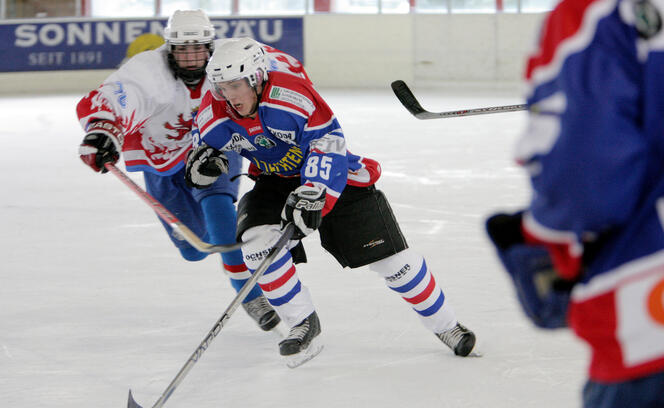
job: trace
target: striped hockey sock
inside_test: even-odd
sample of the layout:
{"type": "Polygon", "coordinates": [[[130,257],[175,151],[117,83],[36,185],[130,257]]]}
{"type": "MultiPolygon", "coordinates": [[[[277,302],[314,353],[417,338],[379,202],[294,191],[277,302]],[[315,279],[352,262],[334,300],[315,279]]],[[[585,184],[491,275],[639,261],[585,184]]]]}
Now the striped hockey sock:
{"type": "Polygon", "coordinates": [[[265,272],[258,281],[259,285],[269,302],[275,309],[279,315],[289,327],[293,327],[301,322],[315,310],[308,289],[300,281],[293,263],[291,254],[288,250],[284,249],[279,255],[276,260],[265,272]]]}
{"type": "MultiPolygon", "coordinates": [[[[238,293],[251,276],[251,272],[250,272],[244,263],[237,265],[229,265],[224,262],[224,269],[229,277],[232,286],[238,293]]],[[[247,303],[257,298],[262,293],[258,285],[255,285],[253,289],[249,293],[243,301],[243,303],[247,303]]]]}
{"type": "Polygon", "coordinates": [[[383,276],[388,287],[399,295],[410,304],[425,326],[434,333],[438,333],[453,327],[457,321],[453,310],[446,301],[444,293],[429,270],[424,258],[408,249],[370,265],[371,269],[376,271],[383,276]]]}

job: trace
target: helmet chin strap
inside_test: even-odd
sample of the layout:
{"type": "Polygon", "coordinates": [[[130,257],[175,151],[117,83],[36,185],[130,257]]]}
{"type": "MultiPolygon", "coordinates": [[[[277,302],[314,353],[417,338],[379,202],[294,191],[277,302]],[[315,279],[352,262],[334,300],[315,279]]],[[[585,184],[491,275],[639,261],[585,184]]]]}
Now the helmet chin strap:
{"type": "Polygon", "coordinates": [[[253,88],[256,96],[256,101],[253,109],[249,114],[248,116],[254,115],[257,111],[258,109],[259,103],[261,99],[263,88],[261,83],[261,92],[259,93],[257,89],[259,85],[253,88]]]}

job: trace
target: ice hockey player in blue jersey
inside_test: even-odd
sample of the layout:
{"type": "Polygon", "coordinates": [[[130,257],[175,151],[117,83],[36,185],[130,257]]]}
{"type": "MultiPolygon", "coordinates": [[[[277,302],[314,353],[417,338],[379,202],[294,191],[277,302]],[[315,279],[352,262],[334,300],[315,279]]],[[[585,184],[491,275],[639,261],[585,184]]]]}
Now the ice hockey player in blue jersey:
{"type": "Polygon", "coordinates": [[[195,122],[200,134],[194,137],[196,147],[187,162],[186,178],[190,184],[205,188],[227,169],[217,164],[229,152],[238,152],[251,162],[250,173],[255,180],[254,188],[243,196],[238,206],[238,239],[258,238],[243,247],[244,259],[249,269],[254,270],[274,243],[273,238],[285,223],[294,223],[298,232],[289,249],[284,249],[258,281],[268,300],[291,330],[287,338],[280,342],[280,354],[286,356],[288,366],[294,367],[315,356],[322,348],[315,339],[322,330],[309,290],[298,278],[295,263],[306,260],[300,239],[319,230],[322,246],[344,267],[354,268],[366,265],[383,277],[388,287],[409,303],[427,328],[459,356],[469,356],[475,345],[475,335],[460,323],[422,256],[408,247],[384,194],[374,186],[380,174],[380,167],[375,161],[348,153],[343,132],[332,111],[308,80],[274,70],[266,60],[264,48],[250,38],[228,40],[215,50],[206,70],[214,88],[204,97],[195,122]]]}
{"type": "MultiPolygon", "coordinates": [[[[185,185],[183,174],[186,154],[191,150],[191,137],[192,118],[209,86],[205,78],[205,67],[215,45],[215,29],[206,15],[200,10],[177,10],[171,17],[165,30],[165,44],[158,49],[141,52],[130,59],[106,79],[100,87],[92,91],[78,103],[77,112],[80,122],[86,133],[79,150],[81,159],[95,171],[105,173],[104,162],[118,162],[121,152],[128,171],[143,171],[147,191],[198,235],[215,244],[235,243],[236,210],[234,203],[238,195],[238,182],[231,182],[226,175],[204,190],[193,189],[185,185]]],[[[263,330],[270,330],[279,323],[279,318],[256,285],[245,300],[242,307],[263,330]]],[[[221,255],[224,269],[230,277],[232,285],[238,292],[250,276],[239,250],[221,255]]],[[[174,233],[170,226],[162,222],[172,241],[186,261],[200,261],[208,255],[198,251],[174,233]]],[[[241,171],[241,158],[235,154],[229,154],[228,163],[234,175],[241,171]]]]}
{"type": "Polygon", "coordinates": [[[591,347],[589,378],[583,390],[583,405],[587,408],[633,407],[638,408],[664,407],[664,59],[663,0],[564,0],[552,11],[543,24],[538,48],[528,61],[526,76],[530,113],[527,129],[517,145],[516,159],[530,174],[533,193],[529,207],[515,214],[496,214],[487,221],[487,229],[501,260],[515,284],[517,295],[527,315],[537,325],[544,328],[569,327],[591,347]]]}

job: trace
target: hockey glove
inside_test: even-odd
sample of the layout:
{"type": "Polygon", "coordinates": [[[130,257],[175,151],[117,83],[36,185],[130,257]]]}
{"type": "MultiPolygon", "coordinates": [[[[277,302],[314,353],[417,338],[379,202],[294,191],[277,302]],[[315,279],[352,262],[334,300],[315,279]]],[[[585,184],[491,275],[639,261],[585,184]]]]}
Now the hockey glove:
{"type": "Polygon", "coordinates": [[[119,145],[117,141],[121,131],[110,121],[103,120],[94,122],[88,126],[88,131],[79,147],[79,153],[81,160],[96,172],[106,173],[108,171],[104,166],[105,162],[115,164],[119,159],[119,145]]]}
{"type": "Polygon", "coordinates": [[[282,222],[281,221],[282,229],[287,223],[291,222],[297,227],[292,239],[301,239],[308,235],[320,227],[322,220],[322,211],[325,204],[326,194],[325,190],[318,187],[307,185],[302,185],[290,193],[281,214],[282,222]]]}
{"type": "Polygon", "coordinates": [[[215,182],[221,174],[227,174],[229,170],[229,163],[224,153],[205,144],[202,144],[189,152],[187,159],[185,174],[186,183],[190,187],[201,189],[207,188],[215,182]]]}
{"type": "Polygon", "coordinates": [[[515,287],[518,299],[525,313],[538,327],[552,329],[567,326],[567,311],[572,284],[560,278],[554,268],[552,260],[546,247],[539,245],[532,245],[525,243],[521,228],[522,213],[510,214],[495,214],[487,220],[486,226],[488,234],[496,248],[499,258],[509,274],[515,287]]]}

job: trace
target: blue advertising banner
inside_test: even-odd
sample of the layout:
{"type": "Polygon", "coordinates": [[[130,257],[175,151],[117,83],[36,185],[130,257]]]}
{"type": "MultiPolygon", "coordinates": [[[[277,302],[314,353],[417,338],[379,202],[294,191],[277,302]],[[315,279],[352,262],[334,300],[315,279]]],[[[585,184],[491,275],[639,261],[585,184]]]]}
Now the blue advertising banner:
{"type": "MultiPolygon", "coordinates": [[[[91,19],[72,18],[68,19],[38,20],[25,20],[15,23],[0,23],[0,72],[107,69],[116,68],[128,55],[146,49],[161,41],[163,30],[167,22],[167,18],[139,19],[91,19]]],[[[303,62],[303,17],[266,17],[264,18],[211,18],[217,32],[217,38],[238,37],[252,37],[259,41],[288,53],[303,62]]]]}

